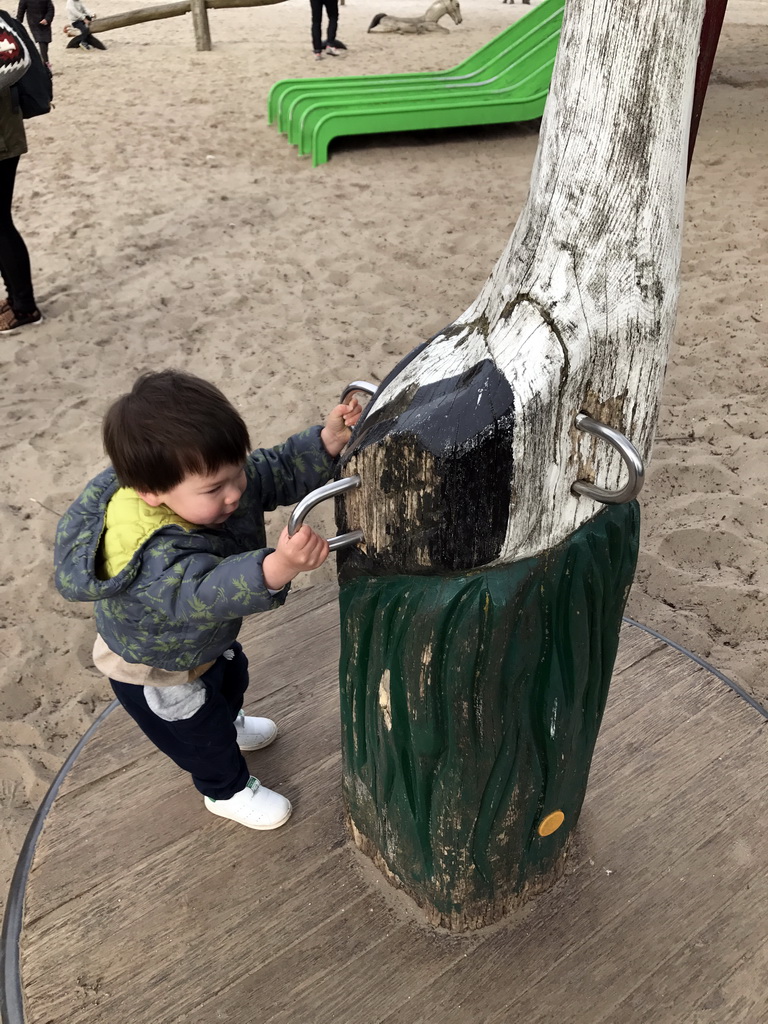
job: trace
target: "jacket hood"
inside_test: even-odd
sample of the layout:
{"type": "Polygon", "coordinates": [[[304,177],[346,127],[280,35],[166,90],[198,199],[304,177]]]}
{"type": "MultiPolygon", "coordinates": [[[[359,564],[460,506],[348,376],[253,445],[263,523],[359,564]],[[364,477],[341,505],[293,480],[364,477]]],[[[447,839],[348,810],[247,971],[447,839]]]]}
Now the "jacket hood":
{"type": "Polygon", "coordinates": [[[113,469],[109,467],[88,483],[79,497],[61,518],[57,528],[54,552],[55,583],[62,596],[71,601],[95,601],[115,596],[130,586],[139,571],[140,562],[134,557],[120,573],[110,579],[100,579],[97,573],[99,546],[104,527],[107,504],[120,486],[113,469]]]}

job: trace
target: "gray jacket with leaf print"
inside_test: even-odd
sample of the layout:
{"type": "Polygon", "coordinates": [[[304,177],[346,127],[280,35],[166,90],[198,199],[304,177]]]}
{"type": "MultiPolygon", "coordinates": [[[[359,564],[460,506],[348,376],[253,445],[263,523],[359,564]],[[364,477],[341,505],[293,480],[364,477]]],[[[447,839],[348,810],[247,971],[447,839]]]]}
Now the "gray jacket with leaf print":
{"type": "Polygon", "coordinates": [[[220,656],[238,635],[243,616],[283,605],[289,588],[272,595],[264,583],[262,561],[273,549],[266,546],[264,512],[294,503],[331,478],[336,461],[325,450],[320,437],[320,427],[312,427],[272,449],[259,449],[249,454],[246,465],[247,485],[236,511],[222,526],[185,528],[176,524],[160,527],[136,550],[128,564],[113,578],[104,579],[99,576],[99,549],[108,502],[120,486],[111,466],[92,480],[58,523],[55,546],[55,583],[60,593],[69,601],[93,601],[98,632],[112,651],[128,662],[171,671],[193,669],[220,656]]]}

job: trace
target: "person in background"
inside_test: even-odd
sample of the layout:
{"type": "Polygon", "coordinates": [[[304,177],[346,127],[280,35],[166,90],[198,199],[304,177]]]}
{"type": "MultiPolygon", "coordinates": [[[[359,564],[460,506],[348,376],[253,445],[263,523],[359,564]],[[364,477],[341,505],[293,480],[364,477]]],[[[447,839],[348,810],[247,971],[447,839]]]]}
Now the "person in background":
{"type": "Polygon", "coordinates": [[[311,27],[312,41],[315,60],[321,60],[325,54],[333,56],[338,56],[342,50],[347,48],[336,39],[338,23],[338,0],[310,0],[312,20],[311,27]],[[322,35],[322,22],[323,8],[328,14],[328,31],[327,40],[323,44],[322,35]]]}
{"type": "Polygon", "coordinates": [[[51,67],[48,57],[48,47],[52,40],[52,31],[51,26],[55,13],[54,4],[49,0],[20,0],[17,12],[18,21],[23,22],[25,15],[32,36],[39,48],[43,60],[50,71],[51,67]]]}
{"type": "Polygon", "coordinates": [[[37,307],[32,284],[29,254],[23,239],[14,224],[12,217],[12,206],[16,173],[20,156],[27,152],[26,136],[21,111],[15,103],[10,86],[0,85],[0,272],[7,291],[7,299],[0,303],[0,333],[9,333],[28,325],[39,323],[42,319],[42,315],[37,307]]]}
{"type": "Polygon", "coordinates": [[[78,48],[89,49],[94,48],[102,50],[107,48],[92,34],[90,27],[95,15],[88,10],[82,0],[67,0],[66,11],[70,24],[80,32],[79,36],[70,40],[66,48],[78,48]]]}

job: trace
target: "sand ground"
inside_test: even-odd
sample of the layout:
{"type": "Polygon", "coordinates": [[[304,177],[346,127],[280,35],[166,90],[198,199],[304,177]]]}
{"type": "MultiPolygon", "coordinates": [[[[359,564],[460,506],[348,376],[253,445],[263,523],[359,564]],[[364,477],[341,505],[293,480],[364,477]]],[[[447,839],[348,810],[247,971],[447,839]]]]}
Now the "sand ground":
{"type": "MultiPolygon", "coordinates": [[[[350,46],[346,57],[311,61],[307,0],[290,0],[275,7],[211,12],[213,53],[195,53],[189,17],[106,33],[107,53],[64,50],[62,7],[54,26],[56,111],[29,124],[30,152],[19,168],[16,213],[31,252],[44,325],[0,340],[3,387],[0,422],[2,564],[0,571],[0,889],[3,893],[35,809],[64,758],[112,694],[89,664],[93,632],[89,608],[64,604],[51,583],[51,549],[56,518],[103,463],[98,426],[106,404],[143,370],[174,364],[215,380],[241,408],[259,444],[271,444],[324,414],[350,379],[380,379],[399,357],[456,317],[473,300],[507,240],[525,198],[538,136],[517,127],[349,140],[337,146],[329,163],[315,170],[265,120],[269,86],[280,77],[439,69],[468,56],[525,10],[493,0],[464,0],[464,23],[444,36],[376,36],[365,32],[373,13],[421,14],[427,4],[408,0],[357,0],[342,8],[339,36],[350,46]]],[[[731,0],[688,185],[681,301],[654,457],[645,491],[642,554],[628,612],[711,662],[768,704],[766,463],[768,459],[767,199],[768,0],[731,0]]],[[[107,0],[96,11],[103,16],[131,5],[107,0]]]]}

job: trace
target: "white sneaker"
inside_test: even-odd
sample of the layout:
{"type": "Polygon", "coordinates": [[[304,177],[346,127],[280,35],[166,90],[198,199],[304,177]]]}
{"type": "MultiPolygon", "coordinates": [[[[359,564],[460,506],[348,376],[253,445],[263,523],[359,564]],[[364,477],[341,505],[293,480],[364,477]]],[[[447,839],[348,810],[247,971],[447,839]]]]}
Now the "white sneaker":
{"type": "Polygon", "coordinates": [[[243,751],[251,751],[261,749],[271,744],[276,738],[278,734],[278,728],[275,722],[267,718],[246,716],[241,709],[235,721],[238,747],[243,751]]]}
{"type": "Polygon", "coordinates": [[[204,802],[207,809],[217,815],[237,822],[249,828],[260,830],[269,830],[278,828],[288,820],[292,812],[292,806],[289,800],[277,793],[261,785],[258,779],[250,777],[245,788],[226,800],[216,800],[205,796],[204,802]]]}

